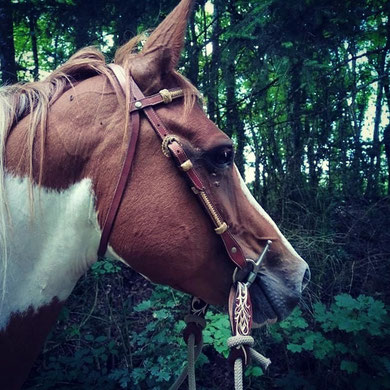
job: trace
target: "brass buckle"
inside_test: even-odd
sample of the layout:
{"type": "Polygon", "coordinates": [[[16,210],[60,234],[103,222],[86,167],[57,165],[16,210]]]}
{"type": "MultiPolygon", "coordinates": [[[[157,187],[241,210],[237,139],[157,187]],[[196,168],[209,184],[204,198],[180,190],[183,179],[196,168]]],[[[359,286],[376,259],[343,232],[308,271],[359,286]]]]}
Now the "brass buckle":
{"type": "Polygon", "coordinates": [[[168,135],[163,139],[161,147],[162,148],[162,152],[167,158],[171,157],[171,155],[170,151],[168,147],[171,143],[175,142],[175,141],[179,143],[178,137],[174,135],[168,135]]]}

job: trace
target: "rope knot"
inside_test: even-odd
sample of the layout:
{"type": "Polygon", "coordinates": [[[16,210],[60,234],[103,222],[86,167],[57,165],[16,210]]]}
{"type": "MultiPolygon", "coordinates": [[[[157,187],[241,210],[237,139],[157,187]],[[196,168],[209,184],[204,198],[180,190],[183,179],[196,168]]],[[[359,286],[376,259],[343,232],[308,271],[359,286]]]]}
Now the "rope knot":
{"type": "Polygon", "coordinates": [[[271,363],[271,360],[267,358],[258,352],[251,348],[254,344],[254,340],[252,336],[247,336],[237,335],[229,338],[228,337],[227,344],[231,351],[229,356],[229,360],[233,365],[237,359],[241,359],[245,366],[248,364],[250,358],[259,364],[265,371],[271,363]]]}
{"type": "Polygon", "coordinates": [[[183,336],[184,340],[188,345],[188,340],[190,335],[194,335],[195,339],[195,345],[200,345],[202,342],[202,330],[205,328],[206,324],[206,320],[202,317],[192,314],[188,314],[184,317],[184,321],[185,321],[187,325],[183,332],[183,336]]]}
{"type": "Polygon", "coordinates": [[[245,345],[246,346],[252,347],[254,344],[254,338],[251,336],[236,335],[228,338],[227,343],[227,344],[229,348],[240,347],[245,345]]]}
{"type": "Polygon", "coordinates": [[[254,340],[252,336],[244,336],[239,334],[234,336],[228,337],[227,344],[230,349],[230,351],[228,359],[231,364],[234,365],[237,359],[241,359],[241,360],[245,366],[249,364],[250,355],[249,353],[250,347],[254,345],[254,340]]]}

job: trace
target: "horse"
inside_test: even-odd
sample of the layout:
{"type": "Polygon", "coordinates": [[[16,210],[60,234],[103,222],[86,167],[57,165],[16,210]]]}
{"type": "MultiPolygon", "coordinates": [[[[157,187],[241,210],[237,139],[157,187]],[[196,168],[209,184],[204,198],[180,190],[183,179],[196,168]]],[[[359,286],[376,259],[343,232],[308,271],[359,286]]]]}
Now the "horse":
{"type": "Polygon", "coordinates": [[[153,282],[166,285],[195,296],[210,304],[226,306],[233,277],[252,262],[258,269],[251,274],[250,292],[254,327],[284,319],[297,304],[310,276],[309,268],[248,190],[235,165],[233,143],[205,114],[196,89],[177,69],[193,0],[182,0],[145,41],[141,50],[136,52],[139,40],[133,39],[117,50],[114,66],[109,67],[99,50],[89,47],[79,51],[43,81],[2,87],[0,91],[0,198],[1,293],[0,310],[0,388],[10,390],[21,387],[64,303],[80,277],[103,255],[113,261],[121,261],[153,282]],[[272,244],[261,264],[255,262],[270,240],[272,244]],[[155,136],[160,126],[162,140],[155,136]],[[182,173],[177,172],[178,159],[182,173]]]}

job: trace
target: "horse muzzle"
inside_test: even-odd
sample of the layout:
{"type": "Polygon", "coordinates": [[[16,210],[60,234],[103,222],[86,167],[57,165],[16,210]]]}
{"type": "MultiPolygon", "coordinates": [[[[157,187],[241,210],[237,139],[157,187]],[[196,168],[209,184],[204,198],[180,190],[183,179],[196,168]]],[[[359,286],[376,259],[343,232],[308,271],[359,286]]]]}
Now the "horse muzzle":
{"type": "Polygon", "coordinates": [[[253,308],[253,317],[255,325],[270,321],[281,321],[286,318],[297,305],[301,298],[302,292],[309,282],[310,278],[310,270],[306,263],[300,259],[301,263],[298,266],[295,272],[287,272],[282,269],[268,269],[264,267],[258,274],[251,287],[251,297],[253,308]]]}

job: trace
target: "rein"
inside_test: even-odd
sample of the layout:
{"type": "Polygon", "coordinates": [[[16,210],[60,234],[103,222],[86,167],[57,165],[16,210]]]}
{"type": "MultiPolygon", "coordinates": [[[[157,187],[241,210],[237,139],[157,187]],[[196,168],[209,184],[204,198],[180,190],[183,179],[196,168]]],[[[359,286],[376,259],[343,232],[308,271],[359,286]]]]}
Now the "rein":
{"type": "MultiPolygon", "coordinates": [[[[165,156],[173,158],[177,166],[187,178],[190,187],[201,203],[212,221],[216,234],[220,236],[228,256],[236,266],[229,298],[229,316],[233,336],[228,340],[228,344],[231,349],[229,359],[234,366],[235,376],[235,389],[242,389],[242,366],[248,364],[251,357],[267,369],[271,361],[259,354],[250,347],[255,343],[250,335],[252,326],[252,307],[249,289],[250,285],[254,282],[260,266],[271,244],[269,239],[259,258],[255,261],[251,259],[246,259],[242,250],[211,198],[197,171],[188,157],[177,136],[169,132],[155,111],[154,106],[171,103],[173,100],[184,96],[183,90],[178,88],[168,90],[164,89],[156,94],[145,97],[133,78],[130,75],[130,128],[128,148],[110,206],[103,225],[102,234],[98,250],[98,258],[103,257],[106,252],[109,240],[120,206],[129,176],[136,149],[137,142],[140,130],[140,112],[142,111],[152,126],[156,134],[161,140],[162,151],[165,156]]],[[[202,330],[205,326],[204,318],[208,305],[199,298],[192,297],[190,312],[185,319],[187,326],[184,331],[183,336],[188,346],[189,365],[171,389],[178,389],[188,374],[189,389],[195,389],[195,381],[194,366],[196,358],[194,351],[195,345],[199,356],[202,344],[202,330]]],[[[109,65],[119,83],[125,95],[127,79],[121,66],[114,64],[109,65]]]]}

